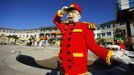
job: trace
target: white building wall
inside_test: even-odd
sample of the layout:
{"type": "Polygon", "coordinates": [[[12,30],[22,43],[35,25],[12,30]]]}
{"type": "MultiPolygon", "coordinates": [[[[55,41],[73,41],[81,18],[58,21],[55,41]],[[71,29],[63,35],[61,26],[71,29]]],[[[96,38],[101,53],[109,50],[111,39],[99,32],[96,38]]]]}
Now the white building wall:
{"type": "Polygon", "coordinates": [[[97,27],[95,31],[94,29],[94,38],[97,39],[99,37],[98,34],[101,36],[101,32],[102,32],[101,28],[99,27],[97,27]],[[99,30],[97,29],[99,28],[99,30]]]}
{"type": "Polygon", "coordinates": [[[111,39],[111,41],[114,37],[114,32],[117,27],[118,28],[126,30],[126,24],[125,23],[121,25],[120,24],[116,24],[116,28],[114,28],[113,29],[113,24],[105,25],[104,27],[100,27],[99,25],[100,30],[97,30],[97,28],[94,32],[95,36],[95,39],[99,38],[99,36],[97,36],[97,34],[101,34],[100,35],[100,38],[107,39],[111,39]],[[111,33],[111,35],[108,35],[108,33],[111,33]],[[105,34],[105,36],[102,35],[105,34]]]}

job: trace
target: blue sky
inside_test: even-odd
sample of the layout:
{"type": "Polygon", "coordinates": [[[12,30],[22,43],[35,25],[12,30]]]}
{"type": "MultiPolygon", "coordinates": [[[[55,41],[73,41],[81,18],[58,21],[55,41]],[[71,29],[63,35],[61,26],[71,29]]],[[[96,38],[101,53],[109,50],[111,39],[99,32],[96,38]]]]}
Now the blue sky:
{"type": "Polygon", "coordinates": [[[112,20],[116,18],[115,7],[114,9],[115,1],[117,0],[0,0],[0,27],[12,28],[19,29],[29,29],[38,28],[44,26],[54,26],[54,22],[53,24],[52,20],[56,13],[58,9],[59,9],[63,6],[68,6],[73,3],[76,3],[80,5],[82,9],[83,10],[81,15],[82,15],[81,21],[90,21],[95,23],[96,24],[104,23],[104,22],[112,20]]]}

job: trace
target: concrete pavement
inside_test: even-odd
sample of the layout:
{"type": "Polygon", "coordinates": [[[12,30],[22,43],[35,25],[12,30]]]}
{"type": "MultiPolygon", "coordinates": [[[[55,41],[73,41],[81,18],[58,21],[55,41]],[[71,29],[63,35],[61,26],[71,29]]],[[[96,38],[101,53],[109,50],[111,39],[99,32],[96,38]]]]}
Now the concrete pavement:
{"type": "Polygon", "coordinates": [[[46,50],[51,48],[46,48],[46,49],[43,47],[33,47],[17,46],[13,46],[9,45],[11,46],[4,45],[6,46],[2,45],[4,46],[0,46],[0,61],[1,59],[0,64],[0,70],[2,75],[16,75],[14,74],[19,75],[23,74],[26,75],[46,75],[44,74],[51,71],[47,69],[38,68],[27,65],[20,62],[16,60],[16,58],[20,53],[16,52],[19,51],[21,51],[21,56],[22,55],[30,56],[31,57],[35,59],[35,61],[37,60],[41,60],[53,57],[55,54],[56,56],[56,50],[52,52],[49,51],[51,50],[46,50]],[[11,51],[13,51],[14,49],[14,53],[11,53],[11,51]]]}

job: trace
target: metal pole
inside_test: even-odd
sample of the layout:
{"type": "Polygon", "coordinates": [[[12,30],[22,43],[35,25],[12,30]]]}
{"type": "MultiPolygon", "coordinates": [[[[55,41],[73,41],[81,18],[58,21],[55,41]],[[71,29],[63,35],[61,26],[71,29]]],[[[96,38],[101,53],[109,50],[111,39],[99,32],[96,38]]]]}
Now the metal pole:
{"type": "MultiPolygon", "coordinates": [[[[130,32],[134,29],[131,29],[130,21],[129,17],[127,20],[126,18],[126,25],[127,29],[128,41],[128,46],[130,51],[134,51],[133,50],[132,37],[132,32],[130,32]]],[[[133,25],[132,24],[132,26],[133,26],[133,25]]]]}
{"type": "Polygon", "coordinates": [[[133,49],[134,51],[134,12],[132,12],[132,24],[130,25],[132,37],[132,41],[133,49]]]}

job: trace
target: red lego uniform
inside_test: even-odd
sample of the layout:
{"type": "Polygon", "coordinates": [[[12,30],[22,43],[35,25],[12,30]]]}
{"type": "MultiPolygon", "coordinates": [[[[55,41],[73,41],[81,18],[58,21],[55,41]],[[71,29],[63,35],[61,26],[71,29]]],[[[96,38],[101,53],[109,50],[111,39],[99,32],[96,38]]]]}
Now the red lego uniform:
{"type": "Polygon", "coordinates": [[[57,13],[53,20],[53,21],[57,26],[63,35],[62,37],[61,48],[59,55],[59,57],[62,63],[62,66],[65,71],[66,75],[86,75],[87,69],[87,57],[88,49],[90,50],[104,60],[108,63],[110,63],[111,54],[108,50],[97,45],[95,42],[93,30],[95,28],[93,24],[92,23],[88,24],[90,23],[77,22],[73,24],[62,23],[60,19],[61,19],[62,16],[57,13]]]}

